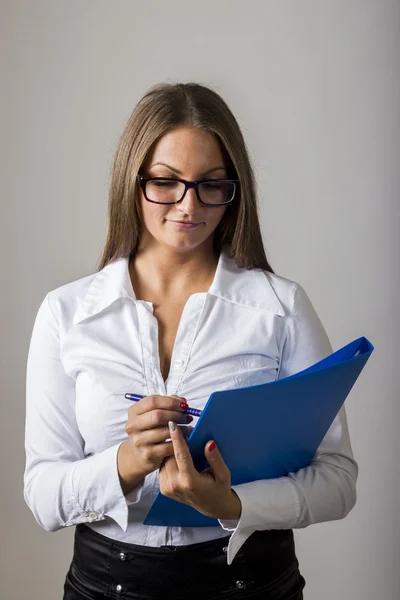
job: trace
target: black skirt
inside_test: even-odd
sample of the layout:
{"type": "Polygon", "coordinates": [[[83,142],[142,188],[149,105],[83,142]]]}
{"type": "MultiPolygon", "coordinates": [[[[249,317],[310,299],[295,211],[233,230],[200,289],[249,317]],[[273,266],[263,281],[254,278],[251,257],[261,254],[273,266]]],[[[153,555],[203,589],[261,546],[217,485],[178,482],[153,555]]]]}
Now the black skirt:
{"type": "Polygon", "coordinates": [[[248,538],[236,555],[231,565],[227,564],[227,548],[229,537],[185,546],[171,546],[151,547],[115,541],[92,530],[84,524],[76,526],[73,558],[65,580],[63,600],[98,600],[113,599],[146,600],[170,599],[179,600],[255,599],[272,600],[302,600],[305,581],[299,571],[299,564],[295,554],[293,530],[256,531],[248,538]]]}

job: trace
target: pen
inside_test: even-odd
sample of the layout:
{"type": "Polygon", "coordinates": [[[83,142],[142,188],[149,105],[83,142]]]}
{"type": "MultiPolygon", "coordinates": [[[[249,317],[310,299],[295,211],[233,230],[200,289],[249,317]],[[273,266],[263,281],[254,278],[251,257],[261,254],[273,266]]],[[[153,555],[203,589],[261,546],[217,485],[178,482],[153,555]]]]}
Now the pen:
{"type": "MultiPolygon", "coordinates": [[[[138,401],[144,397],[145,396],[135,394],[125,393],[125,398],[130,400],[133,401],[138,401]]],[[[201,415],[202,411],[197,409],[191,408],[190,407],[184,411],[187,414],[198,417],[201,415]]]]}

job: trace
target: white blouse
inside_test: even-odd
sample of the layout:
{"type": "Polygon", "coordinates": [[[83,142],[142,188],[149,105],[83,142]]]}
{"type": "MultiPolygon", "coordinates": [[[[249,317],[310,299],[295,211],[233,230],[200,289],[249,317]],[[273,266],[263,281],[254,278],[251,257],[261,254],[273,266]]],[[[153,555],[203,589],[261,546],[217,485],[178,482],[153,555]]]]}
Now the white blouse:
{"type": "Polygon", "coordinates": [[[169,375],[165,383],[160,370],[157,320],[153,314],[153,303],[136,299],[130,278],[128,257],[115,260],[100,271],[62,286],[48,293],[40,305],[33,328],[27,361],[24,496],[38,523],[48,532],[83,523],[109,538],[145,546],[187,545],[230,535],[227,556],[228,565],[248,537],[257,530],[304,528],[311,524],[344,518],[355,505],[358,467],[353,457],[344,405],[336,417],[309,466],[287,476],[232,486],[243,504],[239,521],[220,521],[218,526],[196,528],[148,526],[141,524],[159,490],[158,471],[153,472],[125,496],[121,490],[117,468],[117,451],[126,438],[127,409],[133,404],[124,397],[124,393],[174,395],[184,396],[191,407],[202,409],[213,391],[259,384],[288,376],[308,367],[333,352],[327,335],[305,291],[299,284],[263,270],[239,268],[224,248],[220,256],[213,282],[208,291],[190,296],[183,310],[173,350],[169,375]]]}

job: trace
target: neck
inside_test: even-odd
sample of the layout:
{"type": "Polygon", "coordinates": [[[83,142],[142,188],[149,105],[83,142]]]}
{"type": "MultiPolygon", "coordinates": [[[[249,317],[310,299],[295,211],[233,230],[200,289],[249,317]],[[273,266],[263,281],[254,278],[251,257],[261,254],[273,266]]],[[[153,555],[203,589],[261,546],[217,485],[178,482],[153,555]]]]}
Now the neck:
{"type": "Polygon", "coordinates": [[[132,283],[135,290],[143,296],[146,292],[150,291],[157,297],[185,296],[200,288],[211,285],[218,262],[218,257],[212,247],[203,248],[192,251],[177,251],[171,248],[159,245],[152,248],[140,247],[130,264],[130,271],[132,283]]]}

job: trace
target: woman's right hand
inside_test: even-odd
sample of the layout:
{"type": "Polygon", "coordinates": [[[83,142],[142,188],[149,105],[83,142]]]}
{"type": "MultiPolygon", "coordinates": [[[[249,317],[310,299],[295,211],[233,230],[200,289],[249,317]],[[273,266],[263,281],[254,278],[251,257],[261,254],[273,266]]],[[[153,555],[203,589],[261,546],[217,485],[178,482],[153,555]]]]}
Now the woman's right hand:
{"type": "Polygon", "coordinates": [[[125,430],[130,438],[122,443],[119,449],[117,460],[119,477],[123,492],[126,493],[149,473],[159,468],[166,457],[171,456],[174,452],[172,442],[164,441],[170,437],[168,425],[168,421],[186,425],[194,419],[185,413],[187,406],[182,398],[174,395],[170,396],[152,395],[143,398],[128,409],[128,419],[125,430]]]}

